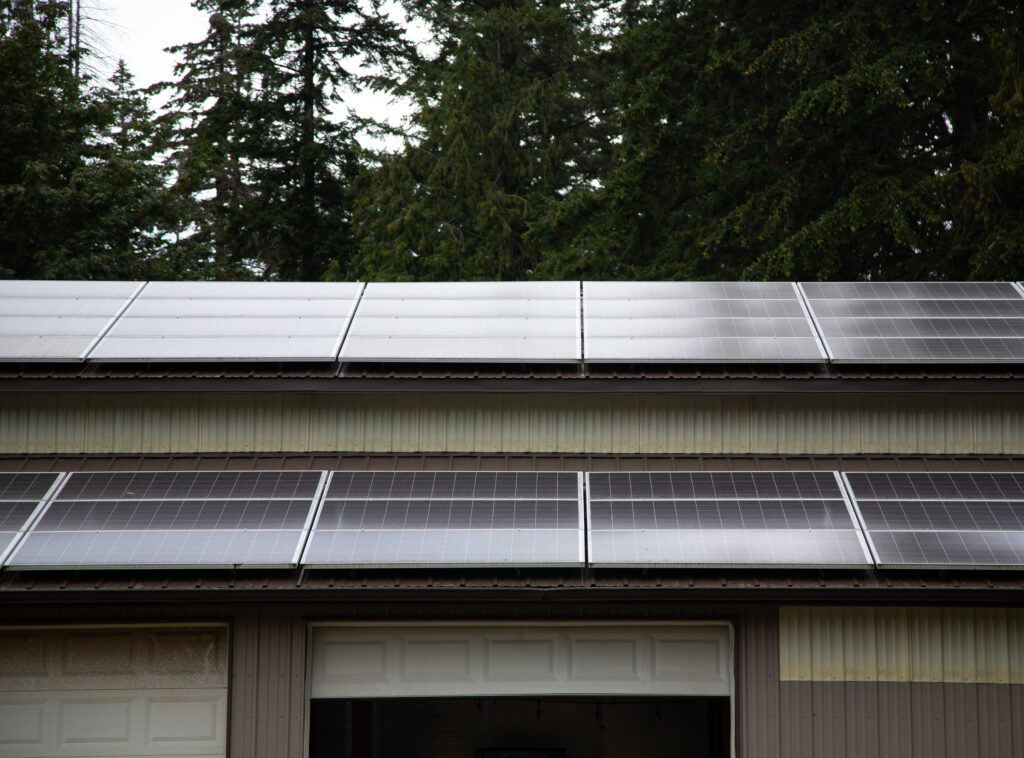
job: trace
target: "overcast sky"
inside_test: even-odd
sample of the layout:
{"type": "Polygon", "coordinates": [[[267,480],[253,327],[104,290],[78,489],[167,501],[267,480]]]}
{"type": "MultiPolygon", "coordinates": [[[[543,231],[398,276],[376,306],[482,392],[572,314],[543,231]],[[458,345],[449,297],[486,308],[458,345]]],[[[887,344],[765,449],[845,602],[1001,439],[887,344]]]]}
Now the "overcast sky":
{"type": "MultiPolygon", "coordinates": [[[[201,39],[207,31],[207,16],[192,8],[190,0],[87,0],[88,14],[91,18],[91,43],[100,58],[96,73],[104,79],[109,75],[118,59],[123,58],[140,87],[171,79],[176,58],[163,50],[170,46],[201,39]]],[[[361,115],[380,117],[386,114],[393,123],[409,111],[407,106],[393,103],[389,97],[373,93],[360,93],[349,98],[348,105],[361,115]]],[[[398,147],[401,142],[389,139],[385,144],[390,148],[398,147]]],[[[375,147],[381,146],[381,142],[373,141],[375,147]]]]}

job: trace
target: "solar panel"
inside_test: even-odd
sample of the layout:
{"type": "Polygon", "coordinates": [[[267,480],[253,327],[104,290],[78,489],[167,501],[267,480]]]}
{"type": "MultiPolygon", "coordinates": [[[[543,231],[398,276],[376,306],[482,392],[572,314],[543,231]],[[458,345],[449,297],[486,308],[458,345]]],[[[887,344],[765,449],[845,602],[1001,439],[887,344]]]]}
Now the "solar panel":
{"type": "Polygon", "coordinates": [[[296,563],[326,478],[325,471],[105,472],[71,474],[12,555],[7,565],[20,569],[148,567],[287,567],[296,563]]]}
{"type": "Polygon", "coordinates": [[[581,357],[579,286],[577,282],[458,282],[454,283],[370,283],[367,287],[341,350],[340,360],[348,362],[435,362],[544,363],[577,362],[581,357]]]}
{"type": "Polygon", "coordinates": [[[301,563],[309,567],[470,566],[578,566],[584,564],[582,486],[582,475],[576,472],[368,472],[334,471],[301,563]]]}
{"type": "Polygon", "coordinates": [[[335,360],[344,334],[351,319],[362,285],[350,283],[210,282],[150,282],[90,354],[90,360],[131,362],[144,361],[176,362],[195,361],[271,361],[310,362],[335,360]]]}
{"type": "Polygon", "coordinates": [[[872,565],[868,552],[836,472],[638,472],[588,473],[587,496],[590,564],[597,566],[721,566],[860,567],[872,565]]]}
{"type": "Polygon", "coordinates": [[[24,362],[67,362],[84,360],[92,346],[143,285],[138,282],[42,281],[0,281],[0,360],[24,362]]]}
{"type": "Polygon", "coordinates": [[[42,506],[43,502],[62,476],[57,473],[0,473],[0,567],[31,522],[33,517],[42,506]]]}
{"type": "Polygon", "coordinates": [[[1003,473],[892,473],[873,472],[844,474],[879,567],[929,568],[1024,567],[1024,474],[1003,473]]]}
{"type": "Polygon", "coordinates": [[[583,282],[585,357],[591,363],[698,362],[825,362],[825,354],[794,285],[790,283],[616,282],[583,282]]]}
{"type": "Polygon", "coordinates": [[[832,359],[836,362],[870,363],[1017,362],[1024,360],[1024,298],[1013,284],[1004,282],[919,282],[899,283],[860,282],[856,283],[801,283],[813,316],[832,359]]]}

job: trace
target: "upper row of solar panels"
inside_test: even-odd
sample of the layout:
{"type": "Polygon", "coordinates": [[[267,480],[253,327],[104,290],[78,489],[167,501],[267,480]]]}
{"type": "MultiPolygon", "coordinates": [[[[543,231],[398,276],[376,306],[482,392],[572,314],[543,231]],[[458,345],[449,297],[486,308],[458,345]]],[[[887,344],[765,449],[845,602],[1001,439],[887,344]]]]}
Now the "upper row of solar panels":
{"type": "Polygon", "coordinates": [[[1008,282],[817,283],[587,282],[336,283],[0,281],[0,361],[200,362],[205,361],[472,363],[859,363],[1024,362],[1024,288],[1008,282]]]}
{"type": "Polygon", "coordinates": [[[722,471],[702,472],[168,471],[152,472],[0,473],[0,565],[13,569],[306,567],[310,568],[600,566],[618,567],[977,568],[1024,569],[1024,474],[948,472],[722,471]]]}

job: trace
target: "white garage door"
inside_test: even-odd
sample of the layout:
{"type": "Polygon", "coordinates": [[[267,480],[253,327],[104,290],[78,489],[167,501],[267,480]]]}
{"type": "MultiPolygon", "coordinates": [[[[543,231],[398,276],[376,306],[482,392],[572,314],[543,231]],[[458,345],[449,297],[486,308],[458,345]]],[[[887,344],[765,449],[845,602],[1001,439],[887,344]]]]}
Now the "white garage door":
{"type": "Polygon", "coordinates": [[[0,629],[0,758],[140,758],[148,756],[225,756],[226,739],[227,677],[227,636],[225,626],[165,627],[0,629]]]}
{"type": "Polygon", "coordinates": [[[645,625],[641,624],[513,626],[315,626],[313,630],[310,685],[312,698],[354,698],[567,695],[632,695],[639,696],[732,695],[732,659],[731,628],[725,623],[712,624],[645,625]]]}

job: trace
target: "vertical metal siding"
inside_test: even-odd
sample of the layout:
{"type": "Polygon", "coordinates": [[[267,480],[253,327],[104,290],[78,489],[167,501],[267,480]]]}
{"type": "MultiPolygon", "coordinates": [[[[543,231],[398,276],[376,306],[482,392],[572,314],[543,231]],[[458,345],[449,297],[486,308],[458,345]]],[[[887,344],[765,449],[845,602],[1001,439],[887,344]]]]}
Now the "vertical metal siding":
{"type": "Polygon", "coordinates": [[[736,728],[738,747],[736,754],[745,758],[785,758],[788,754],[784,752],[780,754],[780,737],[778,659],[778,612],[776,608],[750,609],[741,619],[738,630],[738,658],[736,665],[738,684],[735,706],[737,723],[736,728]]]}
{"type": "Polygon", "coordinates": [[[1024,755],[1024,734],[1020,722],[1024,687],[1019,664],[1024,656],[1024,610],[997,608],[851,608],[825,607],[780,608],[780,710],[782,721],[783,755],[942,758],[1007,758],[1024,755]]]}
{"type": "Polygon", "coordinates": [[[306,627],[303,619],[294,613],[274,611],[239,614],[235,622],[229,752],[232,758],[297,758],[303,755],[305,726],[305,665],[306,627]]]}
{"type": "Polygon", "coordinates": [[[781,679],[792,681],[898,681],[958,683],[1024,684],[1024,610],[999,608],[947,608],[785,607],[780,610],[780,657],[781,679]]]}
{"type": "Polygon", "coordinates": [[[150,394],[73,394],[0,397],[0,454],[111,454],[305,452],[340,450],[355,452],[473,452],[516,453],[812,455],[849,454],[1024,454],[1024,395],[948,396],[789,396],[555,395],[357,395],[294,393],[154,393],[150,394]]]}

